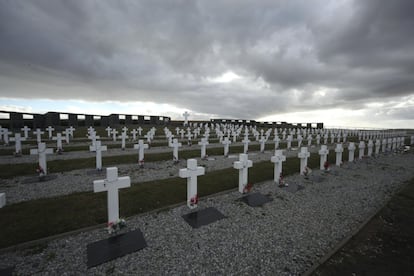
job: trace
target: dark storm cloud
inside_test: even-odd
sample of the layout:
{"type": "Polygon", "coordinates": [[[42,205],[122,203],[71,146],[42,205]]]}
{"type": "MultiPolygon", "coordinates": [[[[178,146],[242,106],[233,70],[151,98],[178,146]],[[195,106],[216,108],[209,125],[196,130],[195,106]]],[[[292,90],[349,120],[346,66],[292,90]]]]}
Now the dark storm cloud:
{"type": "Polygon", "coordinates": [[[168,103],[202,113],[239,118],[256,118],[272,114],[319,108],[345,107],[351,109],[363,108],[364,103],[413,94],[414,46],[414,22],[411,12],[414,8],[412,1],[194,1],[74,1],[6,1],[0,1],[0,92],[3,97],[32,97],[68,99],[103,100],[138,101],[168,103]],[[210,81],[228,71],[238,74],[242,79],[229,83],[210,81]]]}

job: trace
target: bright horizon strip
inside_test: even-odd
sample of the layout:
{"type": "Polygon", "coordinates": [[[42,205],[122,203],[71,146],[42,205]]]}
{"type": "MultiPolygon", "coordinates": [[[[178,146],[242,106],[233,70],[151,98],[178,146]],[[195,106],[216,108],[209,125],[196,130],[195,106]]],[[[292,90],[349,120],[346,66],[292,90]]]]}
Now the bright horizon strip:
{"type": "MultiPolygon", "coordinates": [[[[125,103],[113,102],[89,102],[78,100],[44,100],[14,99],[0,98],[0,110],[4,111],[13,112],[43,114],[49,112],[87,114],[105,116],[113,114],[150,115],[171,117],[172,120],[183,120],[182,114],[186,111],[190,112],[190,120],[207,120],[224,117],[214,114],[204,114],[191,111],[190,109],[180,108],[167,104],[136,102],[125,103]]],[[[367,118],[366,111],[362,110],[356,111],[351,111],[344,109],[331,109],[327,110],[318,110],[298,112],[294,112],[267,116],[256,119],[252,118],[224,118],[225,119],[242,119],[253,120],[261,122],[275,122],[302,123],[324,123],[324,127],[329,128],[350,128],[383,129],[406,128],[410,125],[408,121],[383,121],[373,124],[368,122],[373,118],[367,118]],[[344,119],[343,114],[349,114],[344,119]]]]}

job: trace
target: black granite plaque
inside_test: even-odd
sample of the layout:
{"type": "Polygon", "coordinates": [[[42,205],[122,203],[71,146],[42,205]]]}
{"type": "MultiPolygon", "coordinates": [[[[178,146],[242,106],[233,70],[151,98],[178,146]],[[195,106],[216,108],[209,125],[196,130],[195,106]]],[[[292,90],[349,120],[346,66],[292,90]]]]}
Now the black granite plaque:
{"type": "Polygon", "coordinates": [[[0,269],[0,276],[12,276],[14,271],[14,267],[6,267],[8,268],[4,268],[0,269]]]}
{"type": "Polygon", "coordinates": [[[215,208],[213,207],[209,207],[204,209],[193,212],[182,216],[187,223],[194,228],[198,228],[204,225],[207,225],[221,219],[226,218],[222,213],[215,208]]]}
{"type": "Polygon", "coordinates": [[[296,192],[301,190],[305,188],[304,186],[296,182],[288,182],[288,186],[279,187],[282,189],[292,193],[296,193],[296,192]]]}
{"type": "Polygon", "coordinates": [[[27,178],[22,181],[23,184],[28,184],[32,183],[45,182],[55,179],[58,177],[56,174],[47,174],[49,175],[41,176],[31,177],[27,178]]]}
{"type": "Polygon", "coordinates": [[[241,198],[241,200],[245,202],[247,204],[252,207],[256,207],[261,206],[264,204],[273,200],[270,196],[267,196],[260,193],[251,193],[241,198]]]}
{"type": "Polygon", "coordinates": [[[106,175],[106,170],[107,169],[103,168],[100,170],[96,169],[92,170],[88,170],[87,173],[87,175],[106,175]]]}
{"type": "Polygon", "coordinates": [[[111,237],[107,239],[101,240],[87,245],[87,267],[90,268],[109,261],[120,257],[130,253],[138,251],[146,247],[147,245],[142,233],[138,228],[137,230],[111,237]]]}

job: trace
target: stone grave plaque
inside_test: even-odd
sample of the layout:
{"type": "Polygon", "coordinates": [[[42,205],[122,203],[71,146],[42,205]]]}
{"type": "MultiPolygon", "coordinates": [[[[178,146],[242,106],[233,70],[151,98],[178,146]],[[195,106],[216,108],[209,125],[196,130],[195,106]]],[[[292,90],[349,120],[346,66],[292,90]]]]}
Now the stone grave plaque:
{"type": "Polygon", "coordinates": [[[251,207],[256,207],[264,205],[264,204],[273,200],[270,196],[267,196],[260,193],[251,193],[241,198],[241,200],[251,207]]]}
{"type": "Polygon", "coordinates": [[[14,267],[6,267],[8,268],[4,268],[0,269],[0,275],[3,276],[12,276],[14,271],[14,267]]]}
{"type": "Polygon", "coordinates": [[[87,267],[90,268],[109,261],[123,256],[140,250],[146,247],[147,245],[142,233],[139,229],[135,230],[127,233],[125,233],[92,243],[87,245],[87,267]]]}
{"type": "Polygon", "coordinates": [[[23,184],[28,184],[41,182],[45,182],[56,179],[57,177],[57,175],[49,175],[48,173],[48,175],[32,177],[27,178],[22,181],[23,184]]]}
{"type": "Polygon", "coordinates": [[[325,179],[324,177],[317,175],[311,175],[310,177],[309,175],[309,180],[310,180],[314,183],[320,183],[324,181],[325,179]]]}
{"type": "Polygon", "coordinates": [[[106,173],[106,168],[102,168],[101,170],[96,169],[92,170],[89,170],[85,173],[88,175],[101,175],[106,173]]]}
{"type": "Polygon", "coordinates": [[[295,182],[288,182],[288,186],[278,186],[283,190],[285,190],[292,193],[296,193],[298,191],[305,189],[305,187],[299,183],[295,182]]]}
{"type": "Polygon", "coordinates": [[[214,222],[224,218],[226,218],[222,213],[215,208],[213,207],[209,207],[204,209],[187,214],[182,216],[185,221],[193,228],[198,228],[204,225],[207,225],[214,222]]]}

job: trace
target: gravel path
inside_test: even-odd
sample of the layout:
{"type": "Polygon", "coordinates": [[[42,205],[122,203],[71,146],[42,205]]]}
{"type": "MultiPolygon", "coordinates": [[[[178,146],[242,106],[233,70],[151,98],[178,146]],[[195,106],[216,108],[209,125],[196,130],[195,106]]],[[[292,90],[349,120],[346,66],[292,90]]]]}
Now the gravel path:
{"type": "Polygon", "coordinates": [[[336,168],[329,175],[321,175],[321,171],[314,171],[315,175],[324,179],[321,183],[307,183],[300,175],[294,175],[284,179],[291,184],[303,184],[305,189],[292,193],[274,186],[272,181],[256,184],[254,190],[271,195],[274,200],[262,207],[252,208],[237,200],[241,195],[236,191],[201,200],[198,209],[213,206],[223,213],[227,218],[198,229],[192,229],[180,216],[190,212],[185,205],[159,213],[136,216],[128,219],[128,227],[132,230],[140,227],[148,244],[147,248],[88,270],[86,266],[86,244],[108,237],[105,228],[70,236],[49,242],[45,247],[6,253],[0,256],[0,267],[15,266],[16,274],[67,275],[103,275],[107,274],[160,275],[170,274],[175,275],[229,275],[234,274],[253,275],[297,275],[302,273],[362,222],[392,196],[406,181],[414,176],[414,156],[411,152],[407,154],[397,155],[392,154],[375,158],[370,158],[336,168]]]}

